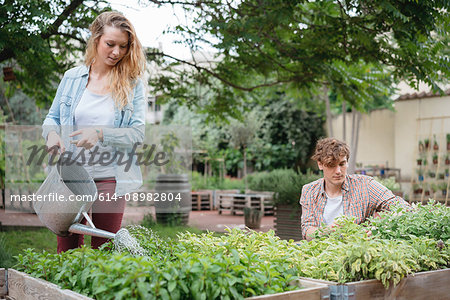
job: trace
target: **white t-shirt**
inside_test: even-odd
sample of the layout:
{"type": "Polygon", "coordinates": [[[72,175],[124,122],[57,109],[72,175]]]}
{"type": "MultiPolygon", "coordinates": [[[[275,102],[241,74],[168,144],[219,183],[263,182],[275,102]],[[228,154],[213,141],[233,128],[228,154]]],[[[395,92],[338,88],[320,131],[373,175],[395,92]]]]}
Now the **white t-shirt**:
{"type": "MultiPolygon", "coordinates": [[[[75,130],[87,127],[114,127],[114,102],[111,95],[112,94],[100,95],[93,93],[86,88],[75,110],[75,130]]],[[[88,173],[94,178],[102,178],[113,177],[115,176],[114,167],[115,163],[109,163],[110,159],[106,160],[101,164],[97,163],[93,165],[88,165],[87,163],[91,157],[90,151],[84,150],[85,163],[84,166],[88,173]]],[[[114,149],[109,146],[102,146],[100,140],[94,147],[89,150],[93,151],[98,145],[98,150],[93,159],[94,162],[99,160],[101,153],[108,152],[111,154],[111,159],[114,155],[114,149]]],[[[77,148],[77,156],[83,148],[77,148]]],[[[72,138],[75,139],[80,139],[79,135],[72,138]]],[[[77,161],[81,161],[81,157],[78,157],[77,161]]]]}
{"type": "Polygon", "coordinates": [[[325,206],[323,216],[325,221],[327,225],[329,225],[333,223],[335,218],[339,217],[339,216],[343,215],[343,210],[342,195],[334,198],[330,198],[327,194],[326,196],[327,198],[327,202],[325,206]]]}

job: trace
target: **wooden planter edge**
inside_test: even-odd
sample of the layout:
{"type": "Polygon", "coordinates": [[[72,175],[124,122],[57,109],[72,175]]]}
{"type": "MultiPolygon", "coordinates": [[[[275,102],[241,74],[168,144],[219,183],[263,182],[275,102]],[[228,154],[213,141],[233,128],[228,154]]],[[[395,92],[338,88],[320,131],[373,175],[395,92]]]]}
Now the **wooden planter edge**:
{"type": "Polygon", "coordinates": [[[9,268],[11,269],[0,269],[0,296],[7,296],[10,298],[19,300],[44,299],[54,299],[77,300],[93,300],[93,299],[70,290],[60,288],[59,286],[39,278],[35,278],[25,273],[9,268]]]}
{"type": "MultiPolygon", "coordinates": [[[[23,300],[40,299],[54,299],[77,300],[93,300],[93,299],[70,290],[62,289],[55,284],[46,281],[42,279],[32,277],[26,273],[11,269],[6,270],[0,267],[0,297],[8,296],[11,299],[23,300]]],[[[299,279],[294,283],[303,288],[298,290],[274,294],[251,297],[245,299],[296,299],[300,296],[305,300],[321,300],[329,299],[329,288],[327,284],[320,283],[307,279],[299,279]]]]}
{"type": "Polygon", "coordinates": [[[308,279],[303,278],[299,279],[292,283],[302,288],[297,290],[273,294],[256,296],[250,297],[244,299],[249,299],[253,300],[260,299],[281,300],[286,299],[318,300],[318,299],[322,300],[329,299],[330,294],[328,285],[321,283],[315,282],[308,279]]]}
{"type": "Polygon", "coordinates": [[[342,283],[331,281],[302,277],[300,278],[315,282],[329,285],[330,289],[330,299],[394,299],[399,297],[402,299],[411,299],[416,297],[419,299],[443,299],[449,295],[450,277],[450,268],[436,270],[426,271],[410,274],[403,278],[394,288],[391,284],[387,290],[378,279],[372,279],[352,282],[342,283]]]}

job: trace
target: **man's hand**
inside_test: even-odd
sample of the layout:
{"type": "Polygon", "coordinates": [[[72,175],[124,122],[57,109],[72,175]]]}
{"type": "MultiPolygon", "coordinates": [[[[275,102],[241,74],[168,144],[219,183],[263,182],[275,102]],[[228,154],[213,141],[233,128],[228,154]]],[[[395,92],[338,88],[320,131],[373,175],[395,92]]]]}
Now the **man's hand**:
{"type": "MultiPolygon", "coordinates": [[[[323,233],[321,234],[327,234],[336,230],[340,225],[333,222],[334,223],[330,224],[323,228],[323,233]]],[[[311,227],[307,230],[306,235],[306,239],[307,241],[311,241],[314,237],[313,237],[315,232],[318,230],[319,230],[320,227],[311,227]]]]}

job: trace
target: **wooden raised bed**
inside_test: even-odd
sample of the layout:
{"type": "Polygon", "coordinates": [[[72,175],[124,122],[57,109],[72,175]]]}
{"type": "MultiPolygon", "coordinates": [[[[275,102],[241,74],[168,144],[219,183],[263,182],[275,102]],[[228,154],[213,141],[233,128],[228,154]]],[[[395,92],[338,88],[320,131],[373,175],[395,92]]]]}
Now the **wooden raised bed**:
{"type": "Polygon", "coordinates": [[[276,235],[282,239],[288,240],[293,239],[294,241],[298,241],[302,239],[301,228],[301,206],[299,205],[295,207],[291,205],[276,205],[275,208],[275,216],[274,223],[275,231],[276,235]]]}
{"type": "Polygon", "coordinates": [[[314,282],[321,283],[329,285],[330,291],[330,300],[357,300],[361,299],[380,300],[390,299],[401,300],[419,299],[434,300],[439,300],[450,299],[450,268],[447,269],[423,272],[409,275],[403,279],[395,287],[391,285],[387,290],[380,281],[374,279],[342,284],[335,282],[305,278],[314,282]]]}
{"type": "Polygon", "coordinates": [[[303,300],[329,300],[329,287],[325,284],[320,283],[311,281],[307,279],[300,279],[295,281],[295,284],[301,288],[300,290],[291,291],[269,295],[265,295],[250,297],[245,299],[254,299],[283,300],[292,300],[296,299],[303,300]]]}
{"type": "MultiPolygon", "coordinates": [[[[41,279],[34,278],[27,274],[13,269],[0,269],[0,299],[13,300],[32,300],[36,299],[43,300],[47,299],[50,300],[58,299],[71,300],[93,300],[93,299],[69,290],[65,290],[56,285],[41,279]]],[[[329,300],[329,288],[326,284],[315,282],[305,279],[300,279],[294,283],[303,289],[269,295],[265,295],[247,298],[248,299],[291,299],[314,300],[329,300]]]]}
{"type": "Polygon", "coordinates": [[[80,300],[91,300],[93,299],[77,293],[69,290],[63,289],[54,284],[41,279],[34,278],[27,274],[13,269],[0,269],[0,299],[15,300],[49,299],[80,300]]]}

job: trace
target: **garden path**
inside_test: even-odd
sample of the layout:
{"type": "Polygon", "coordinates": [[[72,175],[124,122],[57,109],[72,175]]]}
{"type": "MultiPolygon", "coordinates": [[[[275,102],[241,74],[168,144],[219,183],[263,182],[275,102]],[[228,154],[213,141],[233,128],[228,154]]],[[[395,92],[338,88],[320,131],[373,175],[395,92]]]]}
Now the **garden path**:
{"type": "MultiPolygon", "coordinates": [[[[191,211],[189,218],[189,226],[195,227],[203,230],[207,230],[219,232],[224,232],[227,227],[233,228],[237,227],[244,228],[244,216],[240,215],[240,216],[224,214],[219,215],[217,210],[212,211],[191,211]]],[[[18,229],[20,228],[35,227],[44,227],[37,216],[37,215],[29,213],[19,213],[5,212],[2,208],[0,211],[0,230],[6,229],[14,227],[18,229]],[[2,229],[1,227],[7,227],[2,229]]],[[[128,205],[125,211],[123,225],[138,224],[142,221],[144,215],[155,212],[154,211],[153,207],[139,207],[128,205]]],[[[274,216],[266,216],[262,218],[260,231],[267,231],[274,228],[274,216]]]]}

